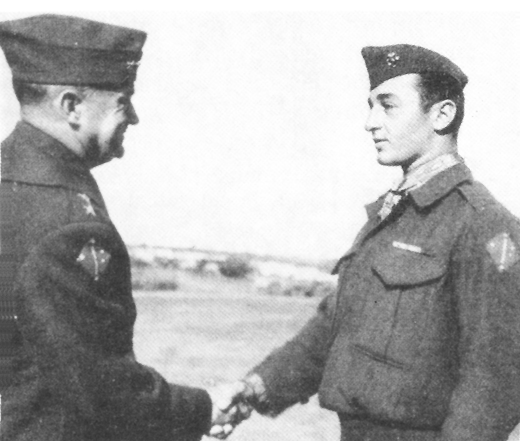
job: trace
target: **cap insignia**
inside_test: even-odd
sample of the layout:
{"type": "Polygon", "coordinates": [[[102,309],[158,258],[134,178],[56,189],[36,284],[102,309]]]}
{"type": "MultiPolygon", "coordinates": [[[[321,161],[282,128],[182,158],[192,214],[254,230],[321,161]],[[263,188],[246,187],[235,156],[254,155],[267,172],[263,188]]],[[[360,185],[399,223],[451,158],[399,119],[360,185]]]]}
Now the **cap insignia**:
{"type": "Polygon", "coordinates": [[[138,67],[139,67],[140,63],[139,61],[127,61],[126,64],[127,71],[136,72],[138,67]]]}
{"type": "Polygon", "coordinates": [[[399,60],[400,60],[400,56],[395,52],[389,52],[387,56],[386,61],[389,67],[396,67],[399,60]]]}

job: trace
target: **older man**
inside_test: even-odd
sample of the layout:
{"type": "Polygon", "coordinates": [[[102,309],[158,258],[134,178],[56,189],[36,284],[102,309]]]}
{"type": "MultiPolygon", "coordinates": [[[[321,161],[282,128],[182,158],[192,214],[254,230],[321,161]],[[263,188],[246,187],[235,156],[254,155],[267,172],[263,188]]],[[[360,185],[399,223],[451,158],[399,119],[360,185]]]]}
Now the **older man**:
{"type": "Polygon", "coordinates": [[[1,195],[2,233],[0,323],[1,439],[6,441],[159,440],[200,439],[218,412],[208,393],[201,389],[170,384],[154,370],[137,362],[134,356],[132,341],[136,310],[131,291],[130,266],[127,250],[110,219],[104,201],[89,169],[123,155],[123,141],[126,128],[139,122],[132,101],[135,78],[146,36],[144,32],[73,17],[45,15],[0,23],[0,45],[12,70],[14,89],[21,106],[21,121],[2,145],[1,160],[2,191],[1,195]]]}
{"type": "Polygon", "coordinates": [[[260,363],[245,380],[250,389],[242,397],[263,413],[275,415],[318,392],[321,406],[338,413],[343,440],[347,441],[498,441],[505,440],[520,418],[520,231],[519,222],[472,175],[457,152],[457,136],[464,113],[464,88],[468,79],[460,68],[443,55],[409,44],[382,47],[365,47],[362,52],[370,78],[369,113],[365,129],[372,135],[379,164],[402,167],[404,177],[386,194],[367,206],[368,220],[349,250],[338,262],[339,283],[337,293],[322,302],[317,313],[295,337],[260,363]]]}

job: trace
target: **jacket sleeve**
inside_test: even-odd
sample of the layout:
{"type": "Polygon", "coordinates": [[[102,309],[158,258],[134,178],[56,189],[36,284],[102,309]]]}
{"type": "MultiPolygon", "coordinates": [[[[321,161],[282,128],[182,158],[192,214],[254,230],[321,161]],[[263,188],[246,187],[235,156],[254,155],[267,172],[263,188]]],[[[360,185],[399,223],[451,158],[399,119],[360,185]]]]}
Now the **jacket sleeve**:
{"type": "Polygon", "coordinates": [[[265,388],[265,401],[261,403],[257,409],[260,412],[274,417],[290,406],[299,402],[304,403],[318,391],[322,376],[330,343],[333,318],[336,300],[336,295],[330,295],[322,300],[315,315],[311,318],[297,335],[281,347],[275,350],[250,372],[258,375],[263,381],[265,388]]]}
{"type": "Polygon", "coordinates": [[[456,250],[452,271],[455,305],[457,311],[460,338],[458,343],[459,375],[456,388],[453,393],[448,417],[443,426],[441,440],[446,441],[505,441],[520,419],[520,265],[520,244],[517,229],[514,225],[504,226],[503,220],[493,218],[469,228],[456,250]]]}
{"type": "Polygon", "coordinates": [[[172,439],[177,434],[193,433],[199,437],[208,429],[211,417],[211,402],[208,394],[201,389],[169,384],[154,370],[137,362],[133,356],[132,341],[135,307],[132,296],[128,253],[113,226],[100,223],[81,223],[68,225],[48,235],[29,251],[20,269],[16,287],[20,302],[19,324],[28,350],[38,370],[45,387],[64,404],[68,418],[75,421],[72,425],[90,431],[99,431],[98,439],[108,439],[115,434],[121,439],[172,439]],[[94,243],[109,259],[107,267],[96,267],[97,274],[90,273],[79,263],[78,258],[88,243],[94,243]]]}

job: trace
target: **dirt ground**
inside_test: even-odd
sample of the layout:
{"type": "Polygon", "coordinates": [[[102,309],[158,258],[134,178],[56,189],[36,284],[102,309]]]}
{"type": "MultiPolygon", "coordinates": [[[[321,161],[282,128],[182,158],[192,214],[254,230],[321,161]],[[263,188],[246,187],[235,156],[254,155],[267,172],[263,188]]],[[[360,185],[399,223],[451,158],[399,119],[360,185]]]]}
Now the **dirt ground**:
{"type": "MultiPolygon", "coordinates": [[[[297,332],[314,312],[319,299],[274,297],[258,294],[250,282],[236,282],[217,277],[200,278],[186,274],[178,274],[179,287],[178,291],[136,292],[135,296],[138,309],[138,318],[135,331],[135,349],[138,360],[155,368],[171,382],[203,387],[213,381],[218,382],[231,381],[241,377],[275,347],[280,345],[297,332]]],[[[339,427],[335,413],[320,409],[315,396],[308,404],[295,406],[276,419],[271,419],[255,415],[245,422],[228,438],[232,441],[324,441],[339,439],[339,427]]]]}

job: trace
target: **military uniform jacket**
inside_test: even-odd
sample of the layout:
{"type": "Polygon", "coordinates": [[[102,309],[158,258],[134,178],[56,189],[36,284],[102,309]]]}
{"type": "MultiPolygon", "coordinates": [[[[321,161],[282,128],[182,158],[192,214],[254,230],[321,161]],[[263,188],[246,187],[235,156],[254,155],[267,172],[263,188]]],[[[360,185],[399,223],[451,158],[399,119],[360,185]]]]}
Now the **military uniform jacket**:
{"type": "Polygon", "coordinates": [[[2,144],[2,185],[11,191],[9,211],[15,220],[14,232],[18,253],[18,262],[14,288],[21,344],[14,362],[14,383],[2,395],[1,441],[78,441],[85,440],[108,441],[143,441],[199,439],[210,424],[211,402],[207,393],[200,389],[169,384],[154,370],[137,362],[133,356],[132,339],[136,310],[131,291],[130,261],[126,248],[108,216],[102,197],[90,172],[78,157],[57,141],[27,123],[19,123],[12,135],[2,144]]]}
{"type": "Polygon", "coordinates": [[[263,411],[275,414],[297,402],[302,402],[318,391],[321,405],[337,412],[344,418],[366,419],[395,427],[435,431],[440,441],[505,441],[520,417],[520,231],[517,219],[498,203],[481,184],[474,181],[466,165],[458,164],[440,173],[402,199],[387,218],[381,222],[378,214],[383,198],[366,207],[369,219],[350,249],[338,263],[339,283],[336,295],[324,299],[315,315],[295,338],[266,358],[254,371],[262,377],[268,391],[263,411]]]}

